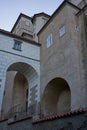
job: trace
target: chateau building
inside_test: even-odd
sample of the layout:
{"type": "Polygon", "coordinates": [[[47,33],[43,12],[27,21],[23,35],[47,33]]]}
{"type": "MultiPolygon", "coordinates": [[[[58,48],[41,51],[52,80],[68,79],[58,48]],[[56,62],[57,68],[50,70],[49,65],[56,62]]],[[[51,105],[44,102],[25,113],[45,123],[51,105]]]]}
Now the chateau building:
{"type": "MultiPolygon", "coordinates": [[[[32,17],[27,16],[24,14],[20,14],[11,31],[11,32],[6,31],[0,29],[0,116],[1,121],[7,119],[8,124],[13,123],[17,120],[24,118],[28,116],[32,116],[32,120],[34,121],[54,115],[58,115],[66,113],[70,113],[76,110],[82,110],[84,107],[85,111],[87,107],[87,0],[64,0],[63,2],[56,10],[51,16],[43,12],[36,14],[32,17]]],[[[76,130],[83,130],[83,126],[80,127],[81,123],[76,126],[76,129],[73,122],[73,128],[69,122],[68,126],[63,128],[59,126],[55,130],[69,130],[68,127],[76,130]]],[[[5,129],[1,124],[0,126],[4,130],[15,130],[16,125],[15,128],[6,126],[5,129]]],[[[29,129],[41,130],[41,128],[37,127],[34,128],[30,125],[28,128],[24,127],[22,128],[27,130],[29,129]]],[[[43,130],[48,130],[47,126],[44,126],[43,130]]],[[[17,130],[23,130],[18,126],[17,130]]],[[[84,121],[86,120],[84,117],[84,121]]]]}

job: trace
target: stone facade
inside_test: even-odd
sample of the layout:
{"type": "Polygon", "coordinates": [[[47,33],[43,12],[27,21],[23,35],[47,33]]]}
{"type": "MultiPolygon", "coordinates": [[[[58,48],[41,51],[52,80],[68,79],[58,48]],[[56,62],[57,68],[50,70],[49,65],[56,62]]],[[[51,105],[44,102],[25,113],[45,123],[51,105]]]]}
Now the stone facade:
{"type": "Polygon", "coordinates": [[[77,1],[71,0],[73,1],[64,1],[53,14],[51,17],[44,13],[35,14],[32,18],[25,15],[21,13],[17,20],[11,32],[11,33],[6,31],[0,30],[0,111],[1,119],[5,118],[8,119],[8,123],[6,120],[4,127],[1,126],[4,122],[0,124],[0,128],[4,129],[9,123],[9,126],[7,126],[8,130],[10,129],[14,130],[15,128],[20,129],[39,129],[53,129],[66,130],[70,129],[79,130],[85,128],[87,123],[86,120],[87,113],[81,115],[70,117],[66,119],[62,118],[57,121],[53,121],[53,125],[49,122],[42,124],[35,124],[35,126],[32,126],[32,122],[29,121],[29,127],[25,127],[28,121],[28,117],[26,116],[32,115],[33,121],[40,118],[45,119],[42,117],[46,117],[54,115],[69,114],[76,110],[82,109],[87,107],[87,101],[86,103],[87,95],[87,80],[86,82],[87,74],[87,14],[87,6],[85,0],[84,5],[82,0],[75,0],[77,1]],[[18,125],[26,118],[23,124],[23,128],[18,125]],[[18,119],[19,124],[15,123],[18,119]],[[78,118],[81,117],[81,120],[78,118]]]}
{"type": "MultiPolygon", "coordinates": [[[[86,88],[84,78],[82,62],[82,55],[80,49],[81,43],[78,41],[79,37],[79,32],[76,28],[76,26],[78,27],[77,23],[77,19],[78,19],[75,14],[79,11],[79,9],[74,7],[74,8],[69,4],[63,3],[62,7],[56,12],[54,13],[53,18],[54,19],[50,19],[48,26],[45,27],[39,34],[39,42],[42,43],[41,48],[41,91],[42,99],[46,87],[49,82],[58,77],[58,78],[62,78],[65,79],[68,84],[70,88],[71,94],[71,110],[72,110],[87,106],[86,105],[85,98],[85,92],[86,88]],[[50,35],[48,34],[52,34],[52,44],[48,49],[47,46],[47,37],[50,35]],[[59,31],[59,29],[63,26],[65,26],[65,34],[62,36],[60,36],[59,31]]],[[[61,87],[60,84],[59,82],[59,87],[61,87]]],[[[58,84],[57,85],[58,87],[58,84]]]]}
{"type": "Polygon", "coordinates": [[[37,34],[40,30],[45,24],[49,19],[51,17],[49,15],[42,12],[43,13],[36,14],[32,17],[26,16],[28,15],[20,14],[20,15],[17,20],[14,26],[15,27],[13,27],[11,32],[18,35],[22,36],[28,39],[34,40],[34,41],[38,42],[38,38],[37,34]]]}
{"type": "Polygon", "coordinates": [[[31,21],[32,19],[31,18],[24,15],[23,14],[23,17],[21,13],[20,15],[19,18],[20,16],[18,24],[16,26],[12,31],[12,33],[19,35],[22,35],[23,32],[27,33],[31,35],[33,34],[33,25],[31,21]]]}
{"type": "MultiPolygon", "coordinates": [[[[31,103],[31,99],[30,101],[32,95],[31,92],[31,87],[32,89],[35,85],[36,87],[36,95],[35,99],[38,103],[40,100],[40,80],[39,82],[40,76],[40,46],[38,44],[34,45],[35,44],[29,44],[29,43],[22,40],[22,42],[21,51],[17,50],[13,48],[14,44],[14,40],[13,37],[9,37],[5,35],[1,34],[0,35],[0,46],[1,44],[0,49],[0,66],[1,70],[0,74],[1,84],[0,90],[1,89],[0,93],[0,111],[2,111],[4,110],[1,110],[2,108],[2,102],[4,91],[5,85],[6,76],[7,72],[13,71],[21,73],[25,76],[29,84],[28,85],[29,96],[28,99],[28,105],[29,107],[31,103]]],[[[11,92],[11,88],[10,87],[6,89],[10,89],[11,92]]],[[[7,96],[6,98],[8,98],[9,92],[7,96]]],[[[6,94],[8,92],[6,91],[5,91],[6,94]]],[[[11,76],[12,78],[12,73],[11,76]]],[[[19,40],[18,38],[17,40],[19,40]]]]}
{"type": "Polygon", "coordinates": [[[77,4],[81,3],[82,0],[67,0],[70,2],[76,5],[79,5],[77,4]]]}
{"type": "Polygon", "coordinates": [[[66,0],[72,3],[73,4],[74,4],[80,8],[82,8],[87,4],[87,0],[66,0]]]}

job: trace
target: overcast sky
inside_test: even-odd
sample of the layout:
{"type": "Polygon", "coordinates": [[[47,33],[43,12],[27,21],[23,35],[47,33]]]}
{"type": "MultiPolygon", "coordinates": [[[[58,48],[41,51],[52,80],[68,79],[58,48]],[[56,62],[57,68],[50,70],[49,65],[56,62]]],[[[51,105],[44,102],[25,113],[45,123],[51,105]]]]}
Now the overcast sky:
{"type": "Polygon", "coordinates": [[[50,15],[54,12],[63,1],[64,0],[1,0],[0,3],[0,28],[5,30],[10,31],[12,28],[20,13],[23,13],[31,17],[35,14],[37,13],[44,12],[49,14],[50,15]]]}

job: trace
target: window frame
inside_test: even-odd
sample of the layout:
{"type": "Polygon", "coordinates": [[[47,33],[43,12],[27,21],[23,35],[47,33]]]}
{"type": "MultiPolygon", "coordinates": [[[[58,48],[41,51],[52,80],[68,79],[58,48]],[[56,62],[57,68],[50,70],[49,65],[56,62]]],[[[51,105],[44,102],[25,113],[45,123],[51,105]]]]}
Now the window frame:
{"type": "Polygon", "coordinates": [[[13,49],[19,51],[23,51],[21,50],[22,46],[22,41],[15,39],[14,40],[13,49]]]}
{"type": "Polygon", "coordinates": [[[53,38],[52,33],[50,33],[47,38],[46,41],[47,48],[48,48],[53,44],[53,40],[52,36],[53,38]]]}
{"type": "Polygon", "coordinates": [[[59,34],[61,38],[66,32],[65,27],[65,25],[61,26],[59,29],[59,34]]]}

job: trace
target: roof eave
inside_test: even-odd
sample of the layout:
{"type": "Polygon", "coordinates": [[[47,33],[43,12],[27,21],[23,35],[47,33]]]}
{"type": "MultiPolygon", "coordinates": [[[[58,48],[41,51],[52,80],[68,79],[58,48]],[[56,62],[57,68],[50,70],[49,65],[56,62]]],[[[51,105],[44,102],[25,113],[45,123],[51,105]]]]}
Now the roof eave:
{"type": "Polygon", "coordinates": [[[0,34],[1,34],[14,38],[27,42],[31,44],[38,45],[36,46],[41,46],[41,44],[36,42],[32,40],[30,40],[21,36],[19,36],[10,32],[0,29],[0,34]]]}

